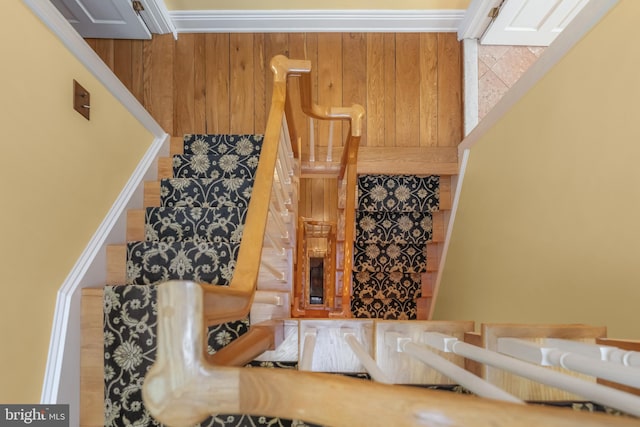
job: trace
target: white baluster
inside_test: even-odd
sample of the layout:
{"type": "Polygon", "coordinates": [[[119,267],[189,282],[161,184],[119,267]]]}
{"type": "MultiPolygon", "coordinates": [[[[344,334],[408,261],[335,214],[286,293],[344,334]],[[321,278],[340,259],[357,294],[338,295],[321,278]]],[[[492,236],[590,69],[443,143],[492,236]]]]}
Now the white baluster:
{"type": "Polygon", "coordinates": [[[278,230],[281,238],[287,241],[289,240],[289,235],[288,231],[281,214],[276,208],[274,204],[270,204],[269,211],[271,217],[275,223],[278,230]]]}
{"type": "Polygon", "coordinates": [[[476,346],[459,341],[454,337],[432,332],[424,333],[426,344],[445,352],[451,352],[475,361],[489,365],[544,384],[562,389],[594,401],[636,416],[640,416],[640,398],[624,392],[538,366],[476,346]]]}
{"type": "Polygon", "coordinates": [[[309,118],[310,146],[309,158],[309,162],[311,163],[315,162],[315,144],[314,127],[314,123],[312,118],[309,118]]]}
{"type": "Polygon", "coordinates": [[[275,249],[278,255],[283,256],[285,255],[286,251],[284,247],[280,242],[281,239],[275,236],[273,236],[271,231],[268,226],[265,232],[265,238],[268,242],[271,247],[275,249]]]}
{"type": "Polygon", "coordinates": [[[640,368],[640,352],[624,350],[614,346],[595,344],[591,344],[561,339],[547,338],[545,341],[548,345],[559,349],[560,350],[580,354],[584,356],[614,363],[621,364],[625,366],[640,368]]]}
{"type": "Polygon", "coordinates": [[[638,388],[640,384],[640,369],[607,362],[549,346],[541,346],[535,343],[515,338],[498,338],[498,352],[532,363],[544,366],[557,366],[574,371],[638,388]]]}
{"type": "Polygon", "coordinates": [[[332,119],[329,124],[329,135],[327,151],[326,158],[326,162],[328,163],[332,162],[332,154],[333,140],[334,126],[334,122],[332,119]]]}
{"type": "Polygon", "coordinates": [[[276,279],[282,282],[286,281],[286,273],[277,268],[269,262],[263,257],[262,261],[261,262],[261,266],[265,267],[276,279]]]}
{"type": "Polygon", "coordinates": [[[523,403],[521,400],[492,384],[440,356],[422,345],[415,343],[409,338],[398,333],[388,331],[385,335],[385,344],[393,348],[398,352],[404,352],[417,359],[479,396],[491,399],[517,403],[523,403]]]}
{"type": "Polygon", "coordinates": [[[255,294],[253,303],[257,303],[266,304],[277,306],[283,306],[283,300],[281,296],[270,293],[262,292],[257,291],[255,294]]]}
{"type": "Polygon", "coordinates": [[[360,362],[371,376],[371,378],[375,381],[387,384],[391,384],[392,382],[384,372],[380,368],[369,354],[363,347],[358,340],[353,330],[348,328],[342,328],[341,333],[343,337],[360,362]]]}
{"type": "Polygon", "coordinates": [[[317,332],[315,328],[306,328],[304,335],[303,350],[300,359],[299,370],[308,371],[312,371],[313,359],[317,335],[317,332]]]}

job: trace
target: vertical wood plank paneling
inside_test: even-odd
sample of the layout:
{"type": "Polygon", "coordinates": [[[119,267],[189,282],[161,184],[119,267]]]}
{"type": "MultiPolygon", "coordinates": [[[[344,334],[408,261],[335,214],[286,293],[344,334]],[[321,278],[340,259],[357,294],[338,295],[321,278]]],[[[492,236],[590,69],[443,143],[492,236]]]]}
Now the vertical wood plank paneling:
{"type": "Polygon", "coordinates": [[[298,207],[298,215],[305,218],[312,218],[312,207],[311,203],[312,199],[312,194],[311,179],[304,178],[300,180],[300,201],[298,207]]]}
{"type": "Polygon", "coordinates": [[[324,180],[324,221],[337,222],[338,202],[338,184],[337,179],[329,178],[324,180]]]}
{"type": "Polygon", "coordinates": [[[97,53],[97,49],[96,44],[97,39],[93,38],[85,38],[86,43],[97,53]]]}
{"type": "Polygon", "coordinates": [[[422,33],[420,36],[420,42],[419,63],[421,80],[420,85],[420,146],[438,146],[438,33],[422,33]]]}
{"type": "Polygon", "coordinates": [[[415,59],[419,58],[420,38],[419,34],[413,33],[396,34],[396,146],[418,146],[420,138],[420,123],[419,102],[420,70],[415,59]]]}
{"type": "MultiPolygon", "coordinates": [[[[318,103],[323,106],[329,107],[338,106],[342,106],[342,91],[343,87],[342,62],[342,35],[339,33],[323,33],[318,35],[318,103]]],[[[328,146],[330,126],[328,121],[322,121],[318,126],[318,140],[316,141],[318,146],[328,146]]],[[[342,134],[342,123],[336,122],[333,128],[333,137],[334,147],[342,134]]]]}
{"type": "Polygon", "coordinates": [[[325,179],[312,179],[310,184],[311,188],[311,218],[322,220],[326,219],[327,211],[325,208],[324,200],[325,190],[325,179]]]}
{"type": "Polygon", "coordinates": [[[194,53],[195,57],[194,62],[194,128],[186,133],[206,133],[206,68],[205,45],[205,34],[195,34],[194,45],[194,53]]]}
{"type": "Polygon", "coordinates": [[[273,74],[269,66],[271,58],[279,54],[287,56],[289,55],[289,45],[288,34],[282,33],[269,33],[265,35],[265,49],[264,53],[265,67],[265,78],[266,98],[267,102],[270,102],[273,89],[273,74]]]}
{"type": "Polygon", "coordinates": [[[457,146],[462,139],[463,126],[461,113],[462,107],[462,72],[461,49],[455,33],[441,33],[438,38],[438,104],[439,108],[438,115],[438,146],[457,146]]]}
{"type": "MultiPolygon", "coordinates": [[[[298,132],[298,136],[302,138],[303,152],[308,154],[309,121],[300,109],[299,84],[297,79],[291,79],[288,88],[288,96],[291,100],[293,106],[295,127],[298,132]]],[[[307,59],[306,54],[306,35],[303,33],[289,33],[289,57],[297,59],[307,59]]]]}
{"type": "Polygon", "coordinates": [[[384,121],[385,137],[384,146],[388,146],[392,147],[396,145],[396,61],[395,57],[396,53],[396,33],[389,33],[384,35],[384,121]]]}
{"type": "MultiPolygon", "coordinates": [[[[415,34],[397,33],[341,34],[337,33],[239,34],[183,34],[177,42],[169,35],[157,35],[150,41],[87,39],[88,43],[150,112],[167,132],[178,135],[187,132],[227,133],[232,132],[264,132],[272,83],[269,62],[273,55],[283,53],[292,58],[308,58],[312,64],[313,99],[320,105],[349,105],[356,102],[366,106],[366,129],[362,143],[371,146],[455,146],[462,137],[462,109],[461,56],[460,44],[453,33],[431,33],[415,34]]],[[[295,123],[303,139],[304,159],[308,156],[308,119],[296,108],[295,123]]],[[[328,123],[316,123],[314,131],[317,146],[328,143],[328,123]]],[[[339,135],[347,130],[335,130],[334,145],[343,143],[339,135]]],[[[297,85],[289,85],[292,98],[297,99],[297,85]]]]}
{"type": "Polygon", "coordinates": [[[147,109],[165,131],[171,134],[174,130],[173,97],[173,90],[174,54],[175,46],[172,34],[166,35],[156,35],[149,41],[144,42],[145,67],[144,90],[144,104],[147,109]]]}
{"type": "Polygon", "coordinates": [[[114,44],[115,40],[111,39],[95,39],[94,43],[95,45],[94,49],[106,65],[112,70],[114,69],[114,44]]]}
{"type": "MultiPolygon", "coordinates": [[[[343,47],[343,88],[342,103],[345,107],[357,103],[366,107],[367,104],[367,42],[365,33],[347,33],[343,35],[342,43],[343,47]]],[[[349,126],[344,124],[342,136],[334,145],[343,145],[348,133],[349,126]]],[[[366,128],[367,119],[365,115],[365,122],[363,123],[362,144],[366,144],[367,139],[366,128]]]]}
{"type": "Polygon", "coordinates": [[[131,42],[132,62],[132,83],[131,92],[142,104],[144,101],[144,51],[143,53],[144,44],[144,40],[132,40],[131,42]]]}
{"type": "Polygon", "coordinates": [[[219,33],[210,33],[205,35],[205,72],[206,80],[205,84],[206,100],[206,131],[209,133],[228,133],[230,128],[230,95],[229,91],[230,77],[230,45],[229,34],[219,33]]]}
{"type": "MultiPolygon", "coordinates": [[[[319,63],[318,59],[319,45],[319,33],[307,33],[305,39],[306,39],[305,48],[305,58],[312,62],[311,63],[312,71],[312,96],[315,103],[319,103],[319,63]]],[[[317,147],[319,139],[319,133],[318,120],[314,120],[313,125],[313,129],[309,129],[309,134],[313,133],[317,147]]]]}
{"type": "Polygon", "coordinates": [[[368,33],[367,38],[366,69],[366,104],[364,104],[367,121],[367,139],[360,145],[373,146],[384,146],[385,140],[385,94],[384,41],[384,34],[380,33],[368,33]]]}
{"type": "Polygon", "coordinates": [[[132,50],[132,40],[124,40],[120,39],[118,40],[114,40],[114,51],[113,55],[114,59],[114,64],[113,71],[127,88],[132,92],[133,81],[132,50]]]}
{"type": "Polygon", "coordinates": [[[195,34],[188,33],[180,36],[179,40],[176,44],[175,52],[174,73],[174,130],[173,135],[180,136],[186,133],[193,132],[195,127],[194,112],[194,89],[195,85],[194,81],[195,73],[195,34]]]}
{"type": "Polygon", "coordinates": [[[267,116],[268,112],[268,105],[270,98],[265,95],[267,91],[266,86],[268,82],[267,75],[270,69],[268,65],[269,61],[266,51],[265,40],[265,34],[254,34],[254,105],[255,111],[254,115],[255,129],[255,133],[264,133],[266,129],[267,116]]]}
{"type": "Polygon", "coordinates": [[[253,34],[244,34],[234,33],[230,35],[230,69],[234,71],[229,75],[230,81],[230,132],[237,133],[250,133],[254,132],[254,71],[253,34]]]}

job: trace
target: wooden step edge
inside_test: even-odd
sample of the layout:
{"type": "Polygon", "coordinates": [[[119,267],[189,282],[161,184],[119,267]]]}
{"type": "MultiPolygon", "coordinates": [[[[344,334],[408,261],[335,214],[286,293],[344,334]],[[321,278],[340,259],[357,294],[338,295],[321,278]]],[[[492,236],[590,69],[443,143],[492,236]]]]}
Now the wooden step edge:
{"type": "Polygon", "coordinates": [[[158,159],[158,179],[165,179],[173,177],[173,159],[170,157],[162,157],[158,159]]]}
{"type": "MultiPolygon", "coordinates": [[[[481,378],[486,378],[486,370],[485,372],[486,365],[480,363],[475,361],[468,358],[465,358],[464,366],[466,370],[481,378]]],[[[464,342],[478,347],[483,347],[483,337],[480,333],[474,332],[464,332],[464,342]]]]}
{"type": "Polygon", "coordinates": [[[143,207],[160,207],[160,181],[144,181],[144,186],[143,207]]]}
{"type": "Polygon", "coordinates": [[[126,245],[108,245],[106,249],[107,265],[107,272],[106,285],[122,285],[126,284],[126,260],[127,256],[126,253],[127,249],[126,245]]]}
{"type": "Polygon", "coordinates": [[[170,139],[170,156],[184,154],[184,138],[182,137],[176,136],[172,136],[170,139]]]}
{"type": "Polygon", "coordinates": [[[427,272],[432,272],[437,271],[439,267],[442,250],[442,244],[438,243],[428,242],[426,246],[426,253],[427,259],[426,268],[427,272]]]}
{"type": "Polygon", "coordinates": [[[126,239],[128,242],[135,241],[145,241],[145,209],[133,209],[127,211],[127,216],[126,239]]]}
{"type": "Polygon", "coordinates": [[[448,176],[440,176],[440,193],[439,210],[451,210],[453,205],[452,190],[452,185],[451,176],[447,175],[448,176]]]}
{"type": "Polygon", "coordinates": [[[445,212],[441,211],[437,211],[432,213],[432,231],[431,242],[444,242],[446,233],[445,222],[445,212]]]}
{"type": "Polygon", "coordinates": [[[428,320],[430,310],[432,301],[432,297],[422,297],[417,299],[416,300],[417,320],[428,320]]]}
{"type": "Polygon", "coordinates": [[[81,291],[81,324],[80,373],[80,426],[93,426],[104,425],[104,343],[103,320],[103,300],[104,290],[100,288],[86,288],[81,291]]]}
{"type": "Polygon", "coordinates": [[[421,274],[421,291],[422,297],[429,297],[433,296],[435,285],[437,278],[437,272],[429,272],[429,271],[421,274]]]}

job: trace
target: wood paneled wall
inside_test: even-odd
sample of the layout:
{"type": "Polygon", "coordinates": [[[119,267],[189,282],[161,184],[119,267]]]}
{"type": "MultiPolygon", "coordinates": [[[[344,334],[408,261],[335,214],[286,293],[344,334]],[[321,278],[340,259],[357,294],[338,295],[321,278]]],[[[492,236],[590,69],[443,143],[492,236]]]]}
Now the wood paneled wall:
{"type": "MultiPolygon", "coordinates": [[[[314,97],[317,104],[338,106],[359,103],[366,108],[366,121],[361,147],[455,147],[462,140],[462,73],[461,46],[454,33],[309,33],[227,34],[209,33],[205,34],[180,34],[177,42],[171,35],[155,36],[151,41],[92,39],[87,41],[167,132],[176,136],[186,133],[262,133],[265,129],[272,85],[269,61],[276,53],[310,60],[313,68],[314,97]]],[[[321,184],[306,182],[302,192],[301,214],[318,219],[332,219],[332,207],[326,205],[324,196],[320,198],[321,184]]],[[[329,138],[329,123],[314,123],[315,142],[319,146],[327,146],[329,138]]],[[[333,146],[341,146],[348,129],[334,125],[333,146]]],[[[298,115],[295,121],[301,135],[309,135],[309,122],[298,115]]],[[[303,152],[308,152],[308,138],[304,138],[303,152]]]]}

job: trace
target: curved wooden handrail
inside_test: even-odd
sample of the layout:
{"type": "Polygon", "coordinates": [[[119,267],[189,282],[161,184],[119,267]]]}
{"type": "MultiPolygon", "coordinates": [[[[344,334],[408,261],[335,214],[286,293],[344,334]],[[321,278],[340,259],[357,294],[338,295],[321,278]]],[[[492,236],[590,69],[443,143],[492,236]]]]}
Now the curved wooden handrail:
{"type": "Polygon", "coordinates": [[[385,385],[325,374],[316,374],[282,369],[217,367],[207,363],[204,354],[204,341],[205,329],[202,322],[204,291],[198,284],[191,282],[170,282],[158,286],[158,345],[156,362],[146,376],[143,391],[145,406],[158,421],[171,426],[190,426],[212,414],[225,413],[237,413],[296,419],[335,427],[360,425],[373,426],[419,426],[534,427],[638,426],[637,419],[575,412],[557,408],[546,408],[533,405],[522,405],[409,387],[385,385]]]}
{"type": "Polygon", "coordinates": [[[206,324],[210,325],[233,321],[245,317],[249,312],[252,302],[260,267],[262,247],[261,243],[266,229],[271,191],[273,184],[273,173],[276,163],[285,106],[287,77],[309,73],[311,69],[310,61],[294,60],[278,55],[271,60],[271,66],[274,76],[272,100],[261,150],[260,160],[256,172],[251,199],[249,203],[245,225],[232,280],[228,287],[201,284],[204,294],[204,319],[206,324]]]}

